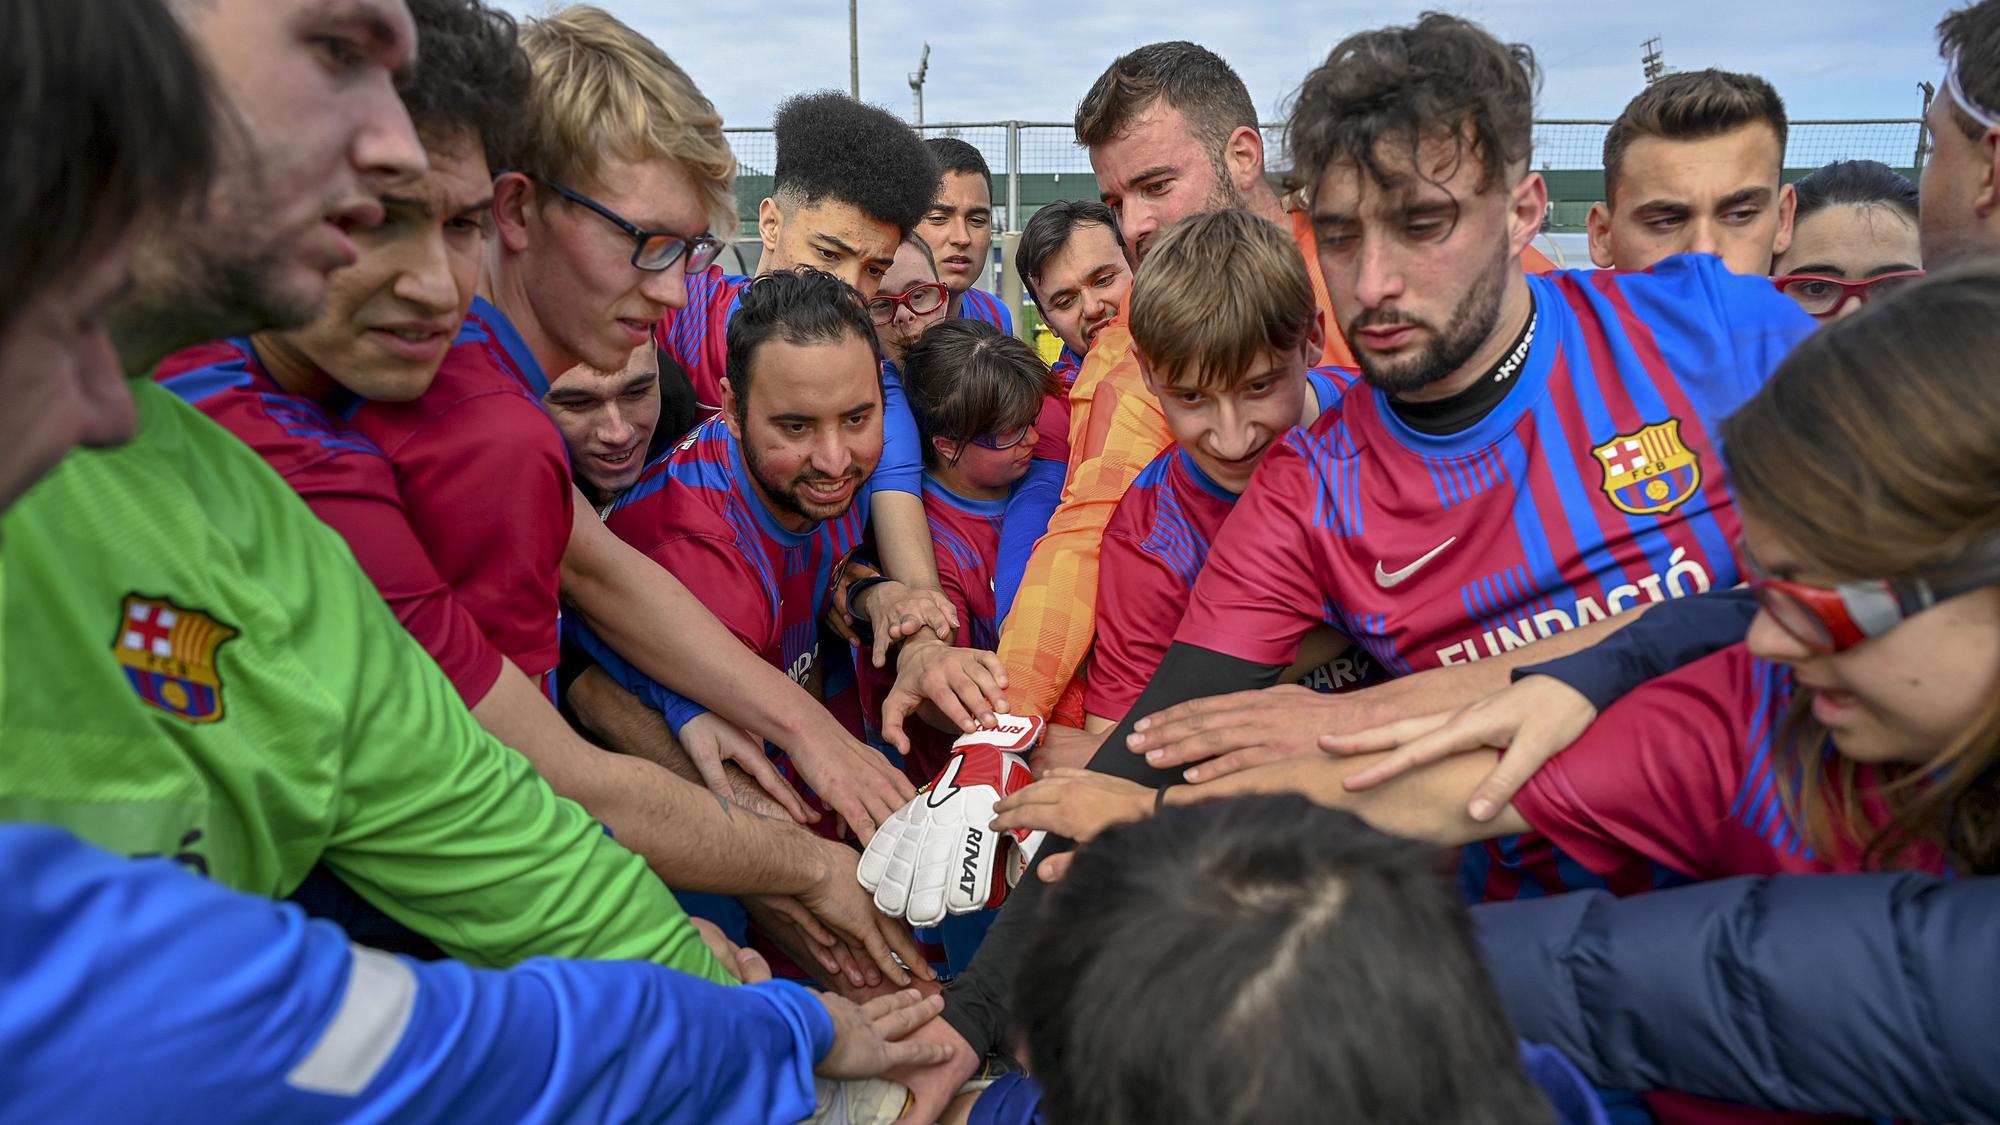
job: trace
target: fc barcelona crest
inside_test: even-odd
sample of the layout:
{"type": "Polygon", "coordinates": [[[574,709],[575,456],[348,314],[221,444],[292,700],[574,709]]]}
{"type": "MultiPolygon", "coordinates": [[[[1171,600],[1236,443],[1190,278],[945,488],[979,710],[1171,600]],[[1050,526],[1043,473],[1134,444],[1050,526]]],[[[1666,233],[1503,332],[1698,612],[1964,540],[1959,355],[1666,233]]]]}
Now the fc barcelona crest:
{"type": "Polygon", "coordinates": [[[113,651],[132,687],[143,703],[191,723],[211,723],[223,718],[222,684],[215,658],[220,647],[239,632],[201,611],[181,607],[166,599],[128,594],[123,600],[118,628],[113,640],[113,651]]]}
{"type": "Polygon", "coordinates": [[[1620,435],[1592,450],[1603,471],[1603,491],[1614,506],[1631,515],[1664,516],[1693,496],[1701,481],[1699,455],[1684,445],[1679,434],[1680,419],[1671,418],[1662,423],[1646,426],[1630,434],[1620,435]]]}

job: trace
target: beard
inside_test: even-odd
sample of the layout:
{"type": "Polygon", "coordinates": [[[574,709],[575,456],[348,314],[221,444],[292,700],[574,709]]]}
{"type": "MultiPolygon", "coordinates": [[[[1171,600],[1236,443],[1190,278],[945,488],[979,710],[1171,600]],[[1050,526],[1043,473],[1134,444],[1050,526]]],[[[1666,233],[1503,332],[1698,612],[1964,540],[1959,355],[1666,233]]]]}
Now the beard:
{"type": "Polygon", "coordinates": [[[242,196],[247,184],[237,184],[235,192],[219,185],[199,209],[192,207],[172,220],[159,222],[134,251],[131,292],[108,312],[109,327],[127,372],[144,371],[169,353],[205,341],[269,330],[303,327],[316,317],[327,296],[325,284],[304,288],[288,279],[296,233],[273,229],[258,203],[242,196]]]}
{"type": "Polygon", "coordinates": [[[858,463],[843,477],[828,477],[809,471],[800,472],[788,481],[781,480],[746,447],[743,451],[746,465],[757,487],[773,508],[816,523],[839,518],[849,510],[862,482],[868,474],[858,463]],[[802,489],[808,484],[831,486],[848,477],[854,479],[856,486],[845,499],[836,505],[821,504],[808,499],[802,489]]]}
{"type": "Polygon", "coordinates": [[[1347,337],[1351,342],[1361,328],[1411,324],[1427,331],[1428,341],[1409,354],[1389,359],[1374,357],[1360,348],[1352,349],[1366,381],[1392,396],[1416,392],[1456,373],[1484,347],[1498,325],[1509,260],[1503,248],[1486,269],[1480,272],[1442,331],[1429,323],[1389,307],[1362,313],[1347,324],[1347,337]]]}

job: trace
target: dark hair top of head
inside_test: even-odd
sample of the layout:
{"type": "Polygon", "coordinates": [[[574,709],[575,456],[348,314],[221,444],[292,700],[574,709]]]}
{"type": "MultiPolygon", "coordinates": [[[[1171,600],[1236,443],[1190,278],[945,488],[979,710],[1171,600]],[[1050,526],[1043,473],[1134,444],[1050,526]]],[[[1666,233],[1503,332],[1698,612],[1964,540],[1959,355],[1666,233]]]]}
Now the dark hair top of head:
{"type": "Polygon", "coordinates": [[[1021,427],[1035,420],[1045,397],[1057,388],[1049,367],[1026,343],[986,322],[953,318],[931,326],[904,356],[901,379],[917,426],[926,464],[934,464],[937,457],[933,436],[961,442],[1021,427]]]}
{"type": "Polygon", "coordinates": [[[1032,291],[1047,262],[1061,250],[1077,227],[1093,223],[1107,227],[1121,249],[1126,245],[1114,212],[1108,206],[1097,200],[1060,200],[1039,208],[1029,220],[1023,230],[1016,249],[1015,266],[1018,274],[1032,291]]]}
{"type": "Polygon", "coordinates": [[[984,157],[976,147],[957,137],[939,136],[926,139],[923,143],[939,165],[940,173],[978,174],[985,180],[990,198],[992,190],[992,176],[990,168],[984,157]]]}
{"type": "Polygon", "coordinates": [[[475,0],[408,0],[421,47],[419,62],[401,88],[401,96],[416,128],[431,143],[453,130],[469,130],[479,137],[490,168],[509,167],[522,130],[533,82],[530,63],[518,43],[516,22],[511,16],[475,0]]]}
{"type": "Polygon", "coordinates": [[[170,211],[185,200],[199,198],[213,172],[215,108],[202,66],[169,10],[158,0],[8,0],[0,6],[0,270],[0,327],[6,326],[44,283],[108,248],[148,209],[170,211]]]}
{"type": "Polygon", "coordinates": [[[859,102],[844,94],[829,91],[795,96],[779,106],[774,128],[776,144],[773,194],[810,204],[831,200],[854,205],[870,218],[894,226],[901,235],[914,228],[935,197],[939,179],[938,163],[909,126],[885,110],[859,102]]]}
{"type": "Polygon", "coordinates": [[[1090,147],[1108,143],[1128,132],[1137,119],[1161,99],[1181,113],[1211,153],[1219,153],[1230,134],[1238,127],[1258,125],[1255,107],[1244,82],[1223,58],[1206,48],[1187,41],[1168,41],[1141,46],[1116,59],[1095,81],[1077,107],[1074,122],[1077,144],[1090,147]]]}
{"type": "Polygon", "coordinates": [[[1795,183],[1796,201],[1795,222],[1829,205],[1856,205],[1881,204],[1893,207],[1914,221],[1919,216],[1919,194],[1917,186],[1902,174],[1880,162],[1871,160],[1849,160],[1830,163],[1806,175],[1795,183]]]}
{"type": "Polygon", "coordinates": [[[757,276],[744,287],[726,333],[725,372],[735,395],[739,417],[747,409],[755,352],[773,338],[798,346],[836,343],[849,334],[859,339],[879,356],[879,343],[865,303],[856,289],[827,273],[802,266],[757,276]]]}
{"type": "MultiPolygon", "coordinates": [[[[1991,111],[2000,107],[2000,0],[1980,0],[1949,13],[1938,23],[1937,32],[1942,53],[1947,59],[1956,60],[1960,84],[1969,98],[1991,111]]],[[[1960,111],[1957,116],[1967,135],[1976,137],[1985,131],[1960,111]]]]}
{"type": "Polygon", "coordinates": [[[1312,191],[1331,164],[1350,164],[1363,170],[1381,187],[1392,181],[1378,150],[1382,146],[1413,157],[1424,139],[1457,137],[1461,160],[1467,150],[1482,163],[1481,191],[1503,182],[1503,172],[1526,163],[1531,152],[1533,103],[1541,77],[1532,50],[1525,44],[1505,44],[1474,22],[1431,11],[1414,24],[1358,33],[1336,44],[1324,62],[1308,74],[1294,100],[1287,125],[1287,144],[1296,184],[1312,191]]]}
{"type": "Polygon", "coordinates": [[[1550,1109],[1520,1067],[1516,1039],[1472,942],[1466,909],[1430,848],[1374,831],[1354,817],[1289,795],[1171,805],[1157,816],[1113,829],[1081,850],[1063,881],[1048,888],[1016,985],[1016,1002],[1050,1125],[1137,1125],[1156,1122],[1442,1122],[1495,1125],[1550,1121],[1550,1109]]]}
{"type": "Polygon", "coordinates": [[[1607,132],[1602,150],[1608,199],[1614,190],[1626,149],[1636,140],[1650,136],[1675,141],[1697,141],[1715,137],[1761,121],[1772,129],[1778,143],[1780,166],[1788,132],[1788,120],[1782,99],[1767,81],[1755,75],[1709,69],[1668,75],[1652,84],[1631,100],[1607,132]]]}

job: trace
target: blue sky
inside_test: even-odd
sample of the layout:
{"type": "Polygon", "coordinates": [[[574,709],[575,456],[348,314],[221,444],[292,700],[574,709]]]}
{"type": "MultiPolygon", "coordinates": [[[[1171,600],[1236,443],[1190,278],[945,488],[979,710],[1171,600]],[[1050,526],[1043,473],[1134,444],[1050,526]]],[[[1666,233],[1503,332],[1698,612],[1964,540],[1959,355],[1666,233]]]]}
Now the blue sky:
{"type": "MultiPolygon", "coordinates": [[[[1356,29],[1409,20],[1432,3],[1307,0],[1233,0],[1148,18],[1129,5],[1098,6],[1071,0],[1042,0],[976,5],[946,0],[860,0],[862,97],[909,117],[914,110],[907,80],[927,39],[932,47],[925,115],[929,121],[1069,120],[1076,101],[1108,61],[1129,47],[1164,38],[1191,38],[1223,54],[1244,77],[1261,112],[1275,119],[1298,82],[1340,37],[1356,29]]],[[[1578,0],[1490,0],[1453,8],[1507,38],[1533,45],[1546,72],[1540,117],[1609,118],[1641,87],[1640,42],[1658,34],[1670,65],[1683,70],[1711,66],[1761,73],[1778,87],[1793,117],[1915,117],[1921,104],[1916,82],[1939,80],[1933,25],[1954,4],[1935,0],[1829,0],[1746,3],[1736,0],[1684,0],[1669,6],[1578,0]]],[[[732,126],[766,124],[776,103],[798,90],[848,87],[847,6],[838,0],[767,0],[753,4],[699,5],[661,0],[597,0],[603,6],[662,45],[698,82],[732,126]]],[[[547,0],[499,0],[517,15],[547,10],[547,0]]]]}

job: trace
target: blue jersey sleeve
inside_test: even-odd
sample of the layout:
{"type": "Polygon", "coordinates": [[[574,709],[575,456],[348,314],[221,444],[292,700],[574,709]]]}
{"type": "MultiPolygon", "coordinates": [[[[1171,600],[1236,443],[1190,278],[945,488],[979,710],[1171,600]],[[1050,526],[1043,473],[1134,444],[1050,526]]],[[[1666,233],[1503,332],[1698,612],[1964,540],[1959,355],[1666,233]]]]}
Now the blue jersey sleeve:
{"type": "Polygon", "coordinates": [[[1046,532],[1051,519],[1060,502],[1067,471],[1066,463],[1037,457],[1011,494],[1005,508],[994,568],[994,589],[997,620],[1004,622],[1016,596],[1035,545],[1046,532]]]}
{"type": "Polygon", "coordinates": [[[884,364],[882,378],[884,403],[883,424],[884,445],[881,459],[869,483],[872,494],[891,491],[921,496],[922,467],[921,448],[918,431],[897,371],[893,366],[884,364]]]}
{"type": "Polygon", "coordinates": [[[49,827],[0,827],[0,993],[0,1083],[7,1091],[7,1116],[24,1120],[119,1120],[199,1118],[215,1121],[447,1120],[798,1121],[814,1112],[813,1064],[833,1043],[831,1017],[812,995],[785,983],[731,989],[643,962],[532,961],[509,971],[476,970],[455,962],[423,963],[351,945],[338,928],[296,909],[220,888],[164,860],[126,861],[49,827]]]}
{"type": "Polygon", "coordinates": [[[1732,412],[1759,389],[1793,348],[1817,328],[1817,323],[1764,277],[1732,274],[1713,254],[1682,254],[1664,260],[1645,273],[1622,275],[1619,284],[1625,298],[1649,330],[1663,360],[1679,377],[1701,414],[1713,424],[1732,412]]]}
{"type": "Polygon", "coordinates": [[[631,664],[594,634],[588,626],[580,623],[573,624],[571,635],[581,649],[619,685],[662,714],[675,737],[679,737],[683,726],[692,719],[709,711],[706,707],[658,683],[631,664]]]}

